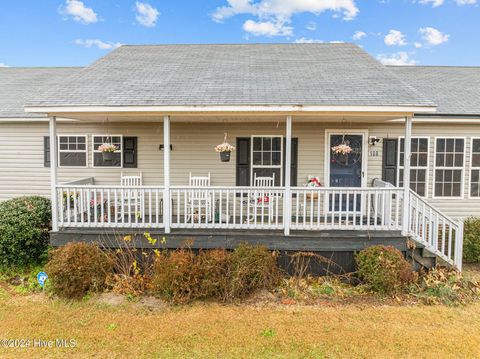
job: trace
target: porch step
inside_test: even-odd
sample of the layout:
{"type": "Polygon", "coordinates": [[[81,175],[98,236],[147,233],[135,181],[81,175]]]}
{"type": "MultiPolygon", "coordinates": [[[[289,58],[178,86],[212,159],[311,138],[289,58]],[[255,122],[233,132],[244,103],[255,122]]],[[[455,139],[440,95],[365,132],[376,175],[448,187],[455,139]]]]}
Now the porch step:
{"type": "Polygon", "coordinates": [[[413,260],[415,270],[418,270],[422,268],[428,269],[433,268],[436,264],[436,256],[433,256],[433,257],[429,255],[425,257],[423,253],[427,252],[422,248],[416,248],[412,251],[408,251],[406,256],[413,260]]]}

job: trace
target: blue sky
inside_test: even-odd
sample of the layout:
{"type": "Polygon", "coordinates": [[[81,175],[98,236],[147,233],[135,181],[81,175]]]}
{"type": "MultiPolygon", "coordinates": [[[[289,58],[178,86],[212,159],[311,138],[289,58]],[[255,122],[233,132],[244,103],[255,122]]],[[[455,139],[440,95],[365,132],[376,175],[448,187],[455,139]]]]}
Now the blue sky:
{"type": "Polygon", "coordinates": [[[451,65],[467,65],[480,66],[480,0],[241,0],[186,1],[144,0],[2,0],[0,7],[0,64],[7,66],[57,66],[88,65],[120,44],[205,43],[314,42],[344,41],[357,43],[373,56],[388,64],[451,65]]]}

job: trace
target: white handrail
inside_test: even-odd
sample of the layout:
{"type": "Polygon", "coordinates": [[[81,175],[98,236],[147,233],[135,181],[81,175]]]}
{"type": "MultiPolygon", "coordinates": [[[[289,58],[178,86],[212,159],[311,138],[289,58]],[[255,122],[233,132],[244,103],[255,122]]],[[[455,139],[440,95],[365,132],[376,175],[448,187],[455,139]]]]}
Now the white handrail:
{"type": "Polygon", "coordinates": [[[133,187],[125,186],[68,185],[56,185],[56,191],[58,207],[57,211],[59,227],[84,227],[107,228],[164,228],[163,207],[163,186],[137,186],[133,187]]]}
{"type": "Polygon", "coordinates": [[[463,241],[463,222],[453,219],[431,205],[412,190],[410,190],[409,219],[409,233],[411,237],[437,256],[444,260],[444,261],[460,270],[462,269],[463,241]]]}

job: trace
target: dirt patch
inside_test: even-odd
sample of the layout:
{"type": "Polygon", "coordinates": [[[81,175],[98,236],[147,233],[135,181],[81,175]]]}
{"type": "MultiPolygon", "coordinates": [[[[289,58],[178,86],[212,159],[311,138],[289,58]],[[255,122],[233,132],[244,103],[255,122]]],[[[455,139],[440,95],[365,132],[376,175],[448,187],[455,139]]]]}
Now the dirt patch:
{"type": "Polygon", "coordinates": [[[128,302],[126,297],[124,295],[118,294],[111,292],[104,292],[106,293],[102,293],[92,299],[95,303],[104,304],[112,306],[119,306],[124,305],[128,302]]]}
{"type": "Polygon", "coordinates": [[[169,304],[163,300],[152,296],[148,296],[144,297],[141,297],[138,302],[135,303],[138,307],[143,309],[143,308],[148,310],[151,311],[163,310],[169,307],[169,304]]]}
{"type": "Polygon", "coordinates": [[[11,287],[11,286],[3,281],[0,281],[0,289],[4,290],[6,292],[11,295],[15,295],[17,294],[11,287]]]}

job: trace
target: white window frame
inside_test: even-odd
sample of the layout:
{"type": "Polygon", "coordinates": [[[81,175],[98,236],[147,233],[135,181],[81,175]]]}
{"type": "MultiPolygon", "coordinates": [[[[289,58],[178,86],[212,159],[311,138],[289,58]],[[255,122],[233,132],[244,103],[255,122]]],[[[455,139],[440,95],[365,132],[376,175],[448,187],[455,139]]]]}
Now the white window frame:
{"type": "Polygon", "coordinates": [[[468,198],[471,199],[480,199],[480,196],[472,196],[471,193],[472,170],[479,170],[480,172],[480,166],[473,166],[473,141],[476,140],[480,140],[480,137],[471,137],[470,144],[470,162],[469,173],[468,190],[468,198]]]}
{"type": "Polygon", "coordinates": [[[281,188],[283,185],[283,175],[284,153],[284,137],[281,135],[251,135],[250,164],[250,183],[252,187],[253,185],[254,173],[253,168],[266,168],[275,169],[280,168],[280,177],[279,182],[281,188]],[[280,165],[254,165],[253,163],[254,143],[254,138],[280,138],[281,143],[280,144],[280,154],[281,156],[280,161],[280,165]]]}
{"type": "Polygon", "coordinates": [[[78,134],[58,134],[57,137],[57,167],[62,168],[88,168],[88,135],[78,134]],[[60,137],[83,137],[85,140],[85,150],[60,150],[60,137]],[[62,166],[60,163],[60,153],[85,153],[85,165],[83,166],[62,166]]]}
{"type": "Polygon", "coordinates": [[[433,199],[443,199],[447,200],[451,199],[455,200],[456,199],[463,199],[464,195],[465,183],[464,184],[465,176],[465,169],[467,156],[466,152],[466,148],[467,138],[460,136],[437,136],[433,138],[435,142],[434,144],[433,167],[433,173],[432,196],[433,199]],[[452,167],[438,166],[436,165],[437,145],[437,139],[464,139],[463,152],[464,158],[462,167],[452,167]],[[461,169],[461,192],[460,196],[435,196],[436,174],[436,169],[445,170],[456,170],[461,169]]]}
{"type": "MultiPolygon", "coordinates": [[[[412,136],[411,139],[427,139],[427,163],[426,167],[422,166],[413,166],[411,163],[409,168],[414,170],[425,169],[426,173],[425,186],[425,195],[420,197],[424,198],[428,198],[429,184],[429,177],[430,179],[429,173],[430,167],[431,145],[429,136],[412,136]]],[[[404,164],[402,167],[400,164],[401,146],[401,142],[402,138],[405,142],[405,136],[399,136],[398,139],[397,163],[398,164],[397,169],[397,187],[400,187],[400,180],[401,182],[400,174],[400,170],[404,169],[404,164]]],[[[404,153],[405,155],[405,148],[404,153]]]]}
{"type": "Polygon", "coordinates": [[[93,168],[102,169],[106,169],[123,168],[123,135],[113,134],[114,135],[98,134],[92,134],[91,136],[92,148],[92,166],[93,168]],[[95,149],[94,141],[94,137],[120,137],[120,140],[121,146],[120,150],[115,151],[114,153],[120,153],[121,162],[120,166],[95,166],[94,155],[96,153],[100,153],[102,152],[97,149],[95,149]]]}

